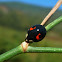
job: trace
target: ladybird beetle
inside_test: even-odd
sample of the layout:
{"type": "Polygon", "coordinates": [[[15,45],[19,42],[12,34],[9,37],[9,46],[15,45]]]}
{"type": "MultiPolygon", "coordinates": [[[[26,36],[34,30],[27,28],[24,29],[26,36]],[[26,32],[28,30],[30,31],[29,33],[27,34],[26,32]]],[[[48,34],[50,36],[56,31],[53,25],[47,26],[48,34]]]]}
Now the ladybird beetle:
{"type": "Polygon", "coordinates": [[[36,25],[34,26],[29,29],[28,30],[27,35],[25,40],[27,43],[34,42],[38,42],[42,40],[45,36],[46,34],[46,30],[44,26],[40,25],[36,25]]]}

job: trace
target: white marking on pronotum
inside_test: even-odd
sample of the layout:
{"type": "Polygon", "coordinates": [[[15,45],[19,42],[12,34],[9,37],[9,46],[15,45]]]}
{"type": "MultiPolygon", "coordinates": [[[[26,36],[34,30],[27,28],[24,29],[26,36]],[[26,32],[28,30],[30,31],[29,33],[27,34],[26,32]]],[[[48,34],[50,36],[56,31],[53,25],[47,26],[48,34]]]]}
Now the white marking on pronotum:
{"type": "Polygon", "coordinates": [[[39,29],[36,30],[39,31],[39,29]]]}
{"type": "Polygon", "coordinates": [[[29,42],[33,42],[33,40],[29,40],[29,42]]]}

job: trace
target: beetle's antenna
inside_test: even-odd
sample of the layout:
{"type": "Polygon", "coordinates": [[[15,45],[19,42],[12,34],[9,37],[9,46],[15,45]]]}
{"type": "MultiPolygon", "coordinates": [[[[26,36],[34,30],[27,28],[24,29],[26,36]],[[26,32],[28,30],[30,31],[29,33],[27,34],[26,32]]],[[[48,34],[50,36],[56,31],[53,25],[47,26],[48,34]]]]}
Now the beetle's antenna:
{"type": "Polygon", "coordinates": [[[49,13],[44,19],[42,23],[40,24],[43,25],[46,23],[46,22],[51,16],[60,6],[62,4],[62,0],[59,0],[53,8],[49,13]]]}

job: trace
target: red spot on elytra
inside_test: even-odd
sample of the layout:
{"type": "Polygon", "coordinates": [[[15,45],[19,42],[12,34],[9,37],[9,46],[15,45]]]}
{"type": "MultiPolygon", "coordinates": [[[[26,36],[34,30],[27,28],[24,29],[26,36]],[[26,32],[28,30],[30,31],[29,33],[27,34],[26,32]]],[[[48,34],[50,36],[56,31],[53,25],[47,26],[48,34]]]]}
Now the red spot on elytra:
{"type": "Polygon", "coordinates": [[[37,27],[32,28],[31,26],[30,30],[33,30],[37,27]]]}
{"type": "Polygon", "coordinates": [[[39,36],[42,34],[39,33],[36,37],[37,40],[39,40],[43,37],[39,38],[39,36]]]}

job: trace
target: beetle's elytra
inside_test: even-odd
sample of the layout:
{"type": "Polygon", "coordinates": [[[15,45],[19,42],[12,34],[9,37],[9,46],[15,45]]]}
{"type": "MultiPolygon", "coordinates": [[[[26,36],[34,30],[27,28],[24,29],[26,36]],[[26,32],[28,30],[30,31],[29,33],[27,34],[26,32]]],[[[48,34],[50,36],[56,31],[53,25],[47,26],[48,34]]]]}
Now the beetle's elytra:
{"type": "Polygon", "coordinates": [[[25,40],[25,41],[29,43],[32,42],[38,42],[42,40],[45,36],[46,34],[46,30],[44,26],[40,25],[36,25],[32,27],[28,30],[27,34],[28,34],[25,40]]]}

